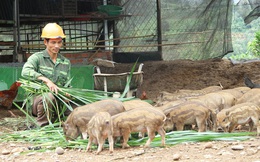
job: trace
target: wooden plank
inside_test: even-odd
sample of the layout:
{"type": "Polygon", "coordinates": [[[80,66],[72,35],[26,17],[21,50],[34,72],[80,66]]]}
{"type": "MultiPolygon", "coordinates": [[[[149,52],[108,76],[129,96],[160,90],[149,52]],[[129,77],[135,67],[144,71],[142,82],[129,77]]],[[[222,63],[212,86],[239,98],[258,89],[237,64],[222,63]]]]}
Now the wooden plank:
{"type": "Polygon", "coordinates": [[[11,41],[0,41],[0,46],[15,46],[15,42],[11,41]]]}

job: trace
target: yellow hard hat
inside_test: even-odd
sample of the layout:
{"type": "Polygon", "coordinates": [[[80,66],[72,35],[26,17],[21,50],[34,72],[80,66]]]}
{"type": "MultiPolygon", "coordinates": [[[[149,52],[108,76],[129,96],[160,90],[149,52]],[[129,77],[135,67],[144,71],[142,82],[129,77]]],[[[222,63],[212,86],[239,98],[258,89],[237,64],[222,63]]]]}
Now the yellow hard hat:
{"type": "Polygon", "coordinates": [[[64,33],[63,34],[63,30],[58,24],[54,23],[49,23],[43,28],[41,38],[64,38],[66,37],[64,33]]]}

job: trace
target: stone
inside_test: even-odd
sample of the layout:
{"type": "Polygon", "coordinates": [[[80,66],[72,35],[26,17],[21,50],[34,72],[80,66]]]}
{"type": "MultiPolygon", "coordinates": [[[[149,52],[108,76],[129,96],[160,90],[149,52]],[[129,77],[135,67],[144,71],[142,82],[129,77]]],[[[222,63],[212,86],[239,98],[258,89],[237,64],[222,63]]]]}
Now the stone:
{"type": "Polygon", "coordinates": [[[209,142],[204,145],[204,149],[208,149],[213,147],[213,144],[210,142],[209,142]]]}
{"type": "Polygon", "coordinates": [[[244,146],[242,145],[235,145],[230,148],[233,150],[243,150],[244,148],[244,146]]]}
{"type": "Polygon", "coordinates": [[[55,152],[59,155],[65,154],[64,153],[64,149],[60,147],[57,147],[55,150],[55,152]]]}
{"type": "Polygon", "coordinates": [[[9,150],[5,149],[3,150],[2,151],[2,155],[7,155],[11,153],[9,150]]]}
{"type": "Polygon", "coordinates": [[[180,160],[181,156],[181,155],[177,153],[173,155],[173,160],[176,161],[180,160]]]}

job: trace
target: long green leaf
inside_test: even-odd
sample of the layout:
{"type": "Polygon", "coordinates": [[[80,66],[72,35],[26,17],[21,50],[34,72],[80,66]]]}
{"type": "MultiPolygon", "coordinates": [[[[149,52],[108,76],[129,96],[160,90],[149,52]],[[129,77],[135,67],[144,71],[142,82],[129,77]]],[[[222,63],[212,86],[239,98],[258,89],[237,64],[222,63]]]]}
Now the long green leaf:
{"type": "Polygon", "coordinates": [[[121,96],[120,97],[120,98],[124,98],[125,97],[127,92],[129,91],[130,87],[131,80],[135,69],[137,63],[139,59],[140,58],[138,58],[132,68],[129,76],[124,90],[121,96]]]}
{"type": "MultiPolygon", "coordinates": [[[[22,131],[10,133],[5,133],[0,135],[0,142],[8,142],[12,141],[23,142],[29,142],[35,146],[51,147],[55,148],[57,147],[72,148],[80,148],[85,149],[87,145],[88,140],[84,140],[79,138],[74,141],[66,141],[63,134],[61,127],[57,127],[60,123],[56,123],[52,126],[47,126],[37,129],[22,131]]],[[[195,142],[214,141],[218,141],[222,140],[229,141],[246,140],[253,137],[251,136],[256,134],[253,132],[228,133],[206,132],[183,131],[173,131],[166,134],[166,145],[170,146],[178,144],[185,142],[195,142]]],[[[140,139],[131,138],[128,143],[131,146],[137,146],[144,145],[148,139],[147,137],[140,139]]],[[[152,147],[160,147],[161,143],[161,137],[158,135],[156,135],[151,144],[152,147]]],[[[116,147],[121,147],[120,144],[117,144],[116,147]]]]}

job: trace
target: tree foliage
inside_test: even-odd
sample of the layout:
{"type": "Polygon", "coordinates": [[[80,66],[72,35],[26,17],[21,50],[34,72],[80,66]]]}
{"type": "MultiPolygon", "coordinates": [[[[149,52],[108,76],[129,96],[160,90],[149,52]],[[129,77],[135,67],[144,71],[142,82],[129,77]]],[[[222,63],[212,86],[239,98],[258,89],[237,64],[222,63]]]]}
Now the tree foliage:
{"type": "Polygon", "coordinates": [[[248,46],[248,50],[255,56],[260,57],[260,29],[257,33],[256,31],[255,38],[252,42],[249,42],[248,46]]]}

